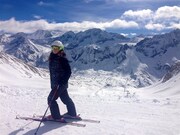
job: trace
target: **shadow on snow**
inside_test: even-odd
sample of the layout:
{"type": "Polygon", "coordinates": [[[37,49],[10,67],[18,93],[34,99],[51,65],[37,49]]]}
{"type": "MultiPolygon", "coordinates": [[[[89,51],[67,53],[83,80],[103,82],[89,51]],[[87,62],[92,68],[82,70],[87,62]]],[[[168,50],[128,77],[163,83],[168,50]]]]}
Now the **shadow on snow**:
{"type": "MultiPolygon", "coordinates": [[[[47,122],[43,122],[44,125],[40,127],[37,133],[37,135],[40,135],[51,131],[55,129],[59,128],[66,125],[63,125],[65,124],[59,123],[47,122]]],[[[21,131],[27,130],[27,128],[26,130],[24,126],[23,128],[20,128],[10,133],[9,135],[17,135],[19,132],[19,135],[21,131]]],[[[33,129],[25,133],[21,133],[24,135],[34,135],[35,131],[36,133],[37,128],[36,128],[34,129],[33,129]]],[[[38,124],[37,125],[38,127],[38,124]]]]}

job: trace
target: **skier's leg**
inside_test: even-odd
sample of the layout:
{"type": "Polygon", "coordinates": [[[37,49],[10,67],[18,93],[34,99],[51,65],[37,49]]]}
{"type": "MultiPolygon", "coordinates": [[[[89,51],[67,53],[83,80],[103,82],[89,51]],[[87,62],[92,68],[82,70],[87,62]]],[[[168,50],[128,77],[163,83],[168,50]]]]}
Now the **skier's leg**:
{"type": "Polygon", "coordinates": [[[48,105],[50,105],[50,110],[51,114],[54,119],[58,119],[61,118],[60,111],[59,112],[59,107],[56,101],[58,97],[58,94],[55,95],[54,99],[52,99],[54,95],[54,92],[56,91],[52,90],[49,95],[48,98],[48,105]]]}
{"type": "Polygon", "coordinates": [[[76,116],[77,114],[76,115],[76,110],[75,105],[71,98],[69,96],[67,89],[67,87],[63,87],[62,89],[64,90],[61,92],[60,97],[61,101],[65,104],[67,108],[68,114],[72,116],[76,116]]]}

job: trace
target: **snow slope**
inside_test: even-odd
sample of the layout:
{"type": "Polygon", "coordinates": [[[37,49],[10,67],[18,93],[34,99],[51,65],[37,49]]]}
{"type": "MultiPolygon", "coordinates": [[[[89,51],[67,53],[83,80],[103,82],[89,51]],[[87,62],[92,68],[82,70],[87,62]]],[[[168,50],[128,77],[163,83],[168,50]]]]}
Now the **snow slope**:
{"type": "Polygon", "coordinates": [[[25,86],[31,85],[31,81],[37,82],[38,80],[43,78],[47,78],[48,76],[47,70],[43,69],[39,69],[27,64],[21,60],[20,60],[13,56],[6,54],[2,52],[0,52],[0,70],[1,82],[7,85],[12,84],[10,85],[25,86]]]}
{"type": "MultiPolygon", "coordinates": [[[[129,86],[129,80],[121,78],[118,75],[111,78],[112,73],[101,71],[94,73],[97,71],[88,70],[90,71],[76,73],[70,78],[69,92],[76,105],[77,111],[84,118],[88,118],[100,120],[101,124],[90,123],[86,123],[86,127],[82,128],[80,127],[64,126],[60,124],[50,122],[42,123],[38,133],[40,135],[102,135],[100,134],[107,135],[180,135],[180,121],[179,123],[180,115],[180,92],[179,88],[180,78],[180,73],[164,83],[158,83],[150,87],[141,89],[136,89],[129,86]]],[[[34,122],[15,119],[16,115],[27,116],[31,116],[34,114],[43,114],[47,107],[47,99],[50,89],[48,75],[47,77],[33,76],[29,78],[22,76],[17,69],[12,70],[9,65],[1,62],[0,79],[0,129],[1,135],[33,135],[40,122],[34,122]],[[4,80],[4,77],[10,81],[10,83],[4,80]],[[13,78],[12,76],[16,76],[18,78],[13,78]]],[[[61,109],[61,113],[65,113],[67,108],[58,100],[61,109]]]]}

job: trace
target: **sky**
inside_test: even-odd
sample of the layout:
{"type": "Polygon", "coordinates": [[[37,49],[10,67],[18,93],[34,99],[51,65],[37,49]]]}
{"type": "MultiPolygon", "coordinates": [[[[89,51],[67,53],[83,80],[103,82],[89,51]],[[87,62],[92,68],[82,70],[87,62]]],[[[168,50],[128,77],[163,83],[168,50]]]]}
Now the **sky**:
{"type": "Polygon", "coordinates": [[[157,33],[161,33],[175,29],[180,28],[180,0],[0,0],[0,31],[14,33],[20,32],[31,33],[39,29],[48,30],[59,30],[63,32],[72,31],[77,32],[82,31],[93,28],[99,28],[107,31],[119,33],[126,35],[148,34],[157,33]]]}

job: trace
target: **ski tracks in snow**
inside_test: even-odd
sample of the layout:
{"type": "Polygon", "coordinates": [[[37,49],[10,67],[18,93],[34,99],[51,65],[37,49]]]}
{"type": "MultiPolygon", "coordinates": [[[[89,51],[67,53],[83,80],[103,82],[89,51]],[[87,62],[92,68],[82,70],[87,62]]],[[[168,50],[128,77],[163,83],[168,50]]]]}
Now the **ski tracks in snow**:
{"type": "MultiPolygon", "coordinates": [[[[100,120],[101,122],[100,124],[88,123],[86,127],[84,128],[65,126],[58,124],[52,123],[42,124],[42,127],[40,129],[39,134],[50,135],[57,135],[61,133],[63,135],[93,135],[97,134],[112,135],[178,135],[180,125],[179,118],[180,120],[180,104],[178,99],[164,98],[148,98],[150,99],[143,98],[136,93],[134,94],[135,90],[127,89],[126,90],[115,87],[109,86],[105,88],[103,86],[95,91],[88,90],[86,93],[84,90],[80,90],[76,91],[72,89],[73,87],[69,88],[70,95],[75,102],[78,113],[80,113],[82,118],[88,118],[100,120]],[[130,94],[127,94],[127,90],[128,90],[130,94]]],[[[47,106],[47,102],[46,99],[50,89],[32,89],[16,87],[11,87],[1,86],[0,89],[1,100],[0,109],[1,116],[0,120],[2,121],[0,125],[1,129],[1,135],[26,135],[33,134],[39,123],[35,122],[30,123],[27,121],[20,121],[14,119],[17,114],[25,116],[32,116],[34,113],[39,114],[43,114],[47,106]]],[[[66,113],[66,107],[62,103],[58,102],[61,109],[61,113],[66,113]]]]}

